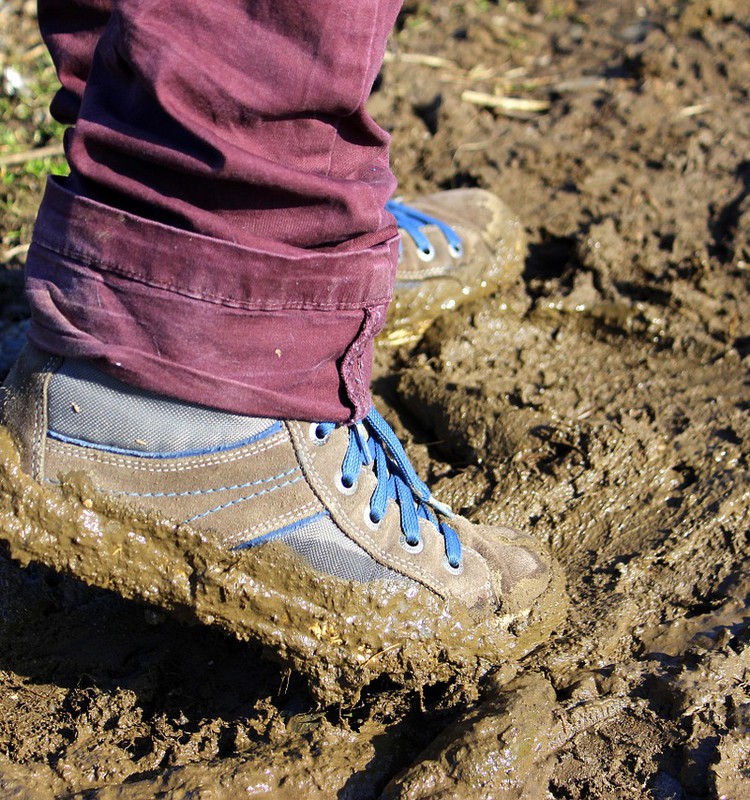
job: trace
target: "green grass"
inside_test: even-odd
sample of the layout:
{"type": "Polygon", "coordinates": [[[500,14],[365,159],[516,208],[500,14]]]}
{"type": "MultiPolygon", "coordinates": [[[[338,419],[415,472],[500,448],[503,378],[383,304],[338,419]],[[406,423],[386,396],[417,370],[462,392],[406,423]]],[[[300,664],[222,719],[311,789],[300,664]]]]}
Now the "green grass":
{"type": "MultiPolygon", "coordinates": [[[[10,92],[4,80],[0,87],[0,156],[27,152],[62,141],[64,126],[54,120],[49,113],[49,104],[59,86],[54,68],[48,54],[44,52],[31,61],[14,60],[12,55],[2,66],[16,70],[23,78],[23,86],[10,92]]],[[[18,165],[0,166],[0,256],[12,248],[29,241],[34,217],[47,174],[65,175],[68,170],[66,161],[62,156],[39,158],[31,158],[18,165]]]]}

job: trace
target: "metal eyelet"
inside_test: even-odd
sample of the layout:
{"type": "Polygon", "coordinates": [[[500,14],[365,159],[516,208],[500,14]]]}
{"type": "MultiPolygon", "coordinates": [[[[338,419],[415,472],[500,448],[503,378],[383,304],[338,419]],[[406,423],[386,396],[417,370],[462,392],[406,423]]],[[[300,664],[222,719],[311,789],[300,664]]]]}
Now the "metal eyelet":
{"type": "Polygon", "coordinates": [[[454,259],[458,259],[462,257],[464,253],[463,245],[459,242],[457,245],[449,244],[449,250],[450,254],[454,259]]]}
{"type": "Polygon", "coordinates": [[[350,486],[345,485],[343,482],[343,477],[340,469],[336,474],[334,481],[335,487],[341,494],[349,496],[354,494],[357,490],[358,486],[358,481],[356,481],[350,486]]]}
{"type": "Polygon", "coordinates": [[[369,504],[364,506],[363,510],[363,514],[365,525],[370,529],[374,531],[378,531],[382,526],[385,515],[378,520],[377,522],[373,520],[371,515],[371,511],[369,504]]]}
{"type": "Polygon", "coordinates": [[[447,557],[444,554],[443,559],[443,565],[446,570],[453,575],[461,575],[464,571],[464,564],[463,559],[456,568],[452,565],[451,565],[447,557]]]}
{"type": "Polygon", "coordinates": [[[319,436],[320,423],[311,423],[309,429],[309,437],[313,444],[318,446],[322,446],[326,444],[330,438],[330,434],[323,436],[324,437],[319,436]]]}
{"type": "Polygon", "coordinates": [[[424,250],[420,247],[417,247],[416,251],[419,259],[425,262],[430,262],[435,258],[436,252],[434,246],[430,243],[428,250],[424,250]]]}
{"type": "Polygon", "coordinates": [[[402,533],[399,537],[399,543],[404,550],[413,555],[421,553],[424,549],[424,541],[421,537],[417,543],[418,544],[412,545],[407,541],[406,536],[402,533]]]}

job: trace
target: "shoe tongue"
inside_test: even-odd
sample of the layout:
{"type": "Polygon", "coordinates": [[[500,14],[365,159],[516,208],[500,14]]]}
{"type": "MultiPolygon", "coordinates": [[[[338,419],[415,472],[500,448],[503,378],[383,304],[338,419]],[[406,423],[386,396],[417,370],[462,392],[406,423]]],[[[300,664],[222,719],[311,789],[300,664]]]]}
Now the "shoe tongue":
{"type": "Polygon", "coordinates": [[[51,378],[48,397],[48,425],[51,434],[62,438],[125,451],[141,452],[145,454],[197,454],[231,448],[258,438],[278,423],[272,419],[242,416],[184,402],[132,387],[101,371],[90,362],[82,359],[66,359],[61,367],[51,378]]]}

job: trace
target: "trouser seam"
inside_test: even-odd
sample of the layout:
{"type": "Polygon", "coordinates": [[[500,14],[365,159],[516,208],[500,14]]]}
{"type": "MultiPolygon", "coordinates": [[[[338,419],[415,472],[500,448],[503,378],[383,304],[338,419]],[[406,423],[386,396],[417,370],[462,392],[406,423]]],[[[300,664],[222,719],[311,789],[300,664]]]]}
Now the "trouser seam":
{"type": "Polygon", "coordinates": [[[257,304],[221,295],[199,292],[189,292],[174,285],[145,278],[142,274],[130,271],[120,266],[96,260],[74,248],[56,246],[46,241],[35,238],[34,245],[64,258],[73,259],[82,266],[94,269],[101,269],[123,278],[136,281],[144,285],[173,293],[187,298],[229,307],[234,307],[252,311],[301,310],[359,310],[366,306],[386,304],[390,302],[390,296],[386,295],[355,302],[341,302],[333,303],[301,301],[297,302],[291,301],[277,304],[269,303],[257,304]]]}

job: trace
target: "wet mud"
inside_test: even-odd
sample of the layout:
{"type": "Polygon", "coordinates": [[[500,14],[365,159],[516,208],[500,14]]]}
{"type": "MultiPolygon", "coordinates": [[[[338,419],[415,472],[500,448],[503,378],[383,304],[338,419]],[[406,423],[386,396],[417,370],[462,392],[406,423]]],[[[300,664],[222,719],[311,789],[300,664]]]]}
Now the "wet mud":
{"type": "MultiPolygon", "coordinates": [[[[393,159],[403,195],[468,184],[495,190],[521,215],[530,249],[518,283],[467,303],[387,339],[377,352],[376,401],[406,441],[408,453],[441,498],[474,521],[508,523],[532,532],[548,544],[565,569],[571,603],[565,625],[520,659],[502,636],[491,654],[462,614],[438,615],[425,599],[347,593],[334,583],[311,587],[305,572],[276,552],[263,565],[221,554],[188,529],[130,519],[121,509],[89,503],[85,483],[72,479],[62,495],[42,496],[14,467],[8,441],[0,442],[6,465],[0,512],[6,541],[0,560],[0,798],[268,797],[373,798],[742,798],[750,796],[750,421],[750,221],[747,100],[750,17],[744,3],[727,1],[612,3],[407,3],[371,102],[373,112],[394,134],[393,159]],[[536,102],[485,108],[465,99],[468,91],[536,102]],[[275,571],[285,575],[273,595],[252,582],[275,571]],[[344,633],[325,624],[341,613],[358,617],[344,633]],[[399,622],[398,632],[365,624],[376,616],[399,622]]],[[[12,352],[23,328],[12,268],[0,286],[7,309],[2,357],[12,352]]]]}

